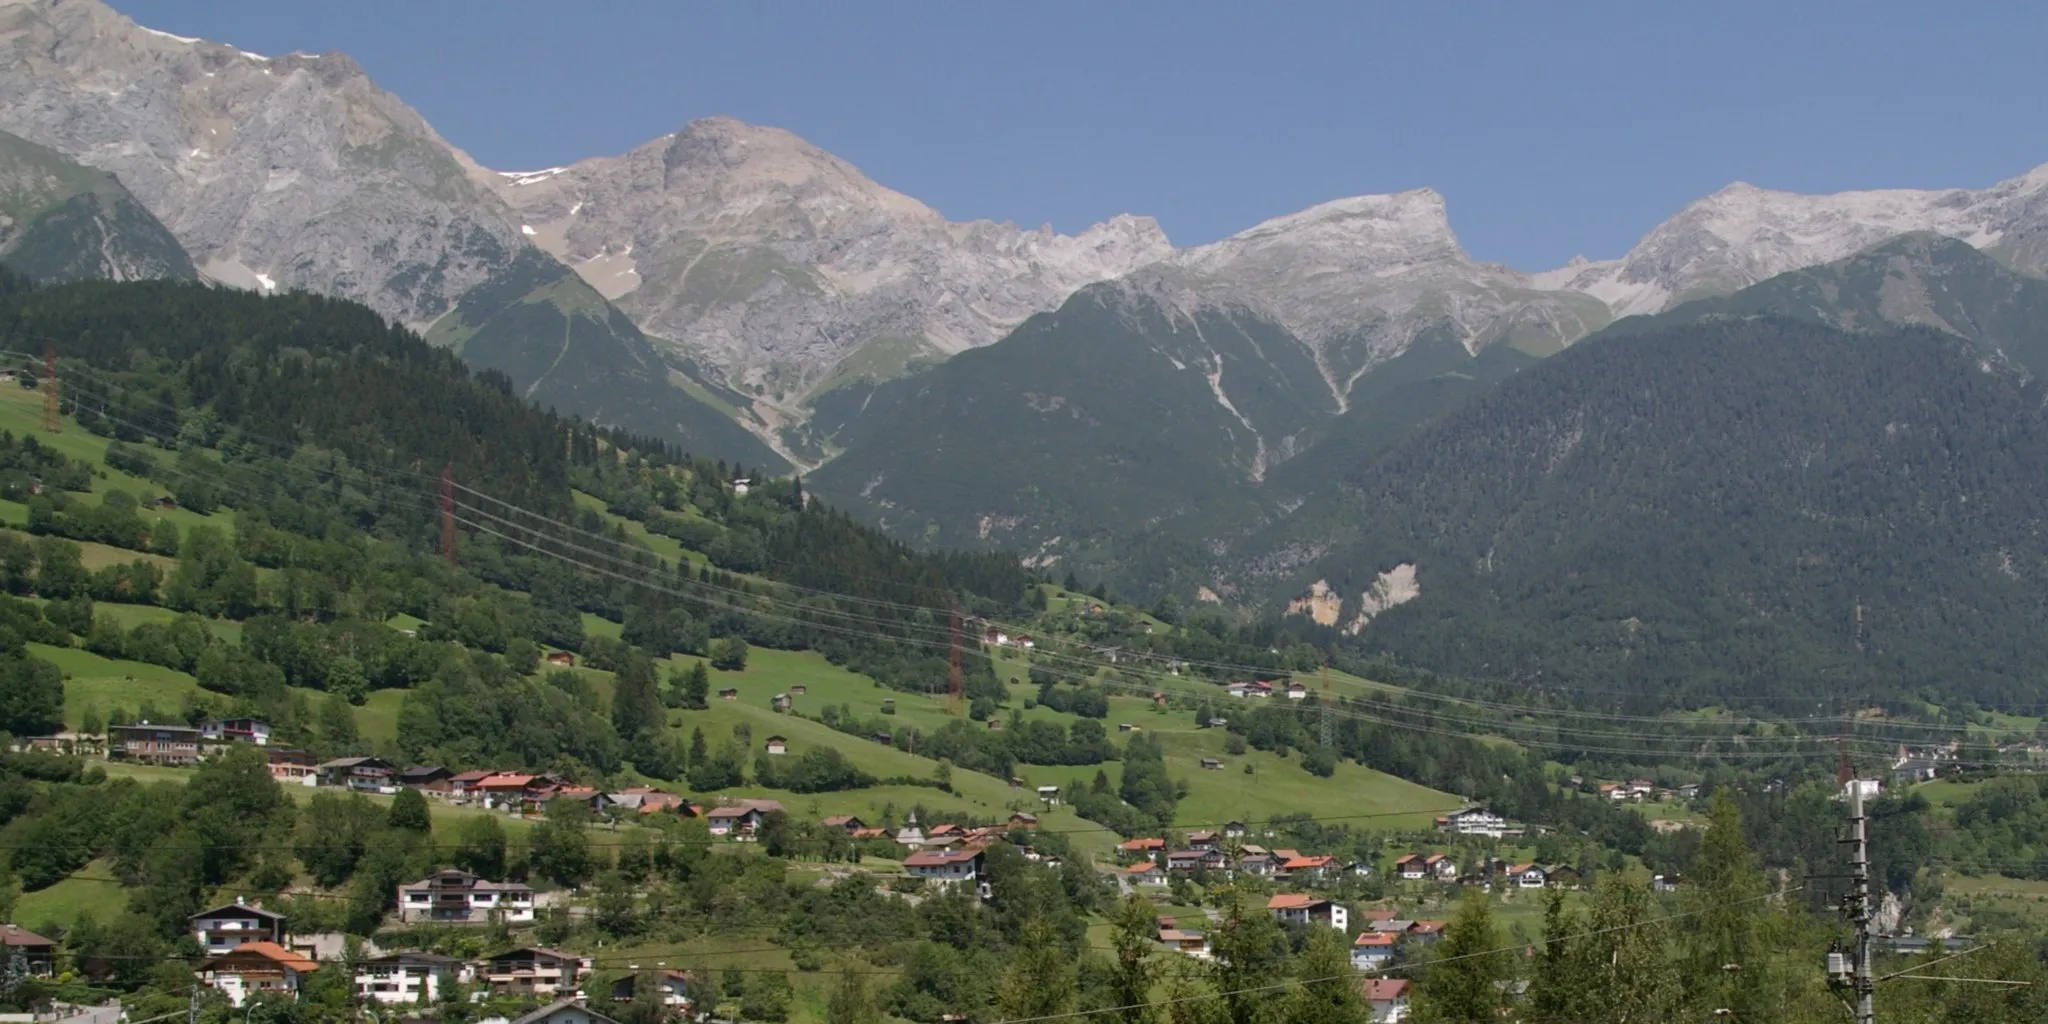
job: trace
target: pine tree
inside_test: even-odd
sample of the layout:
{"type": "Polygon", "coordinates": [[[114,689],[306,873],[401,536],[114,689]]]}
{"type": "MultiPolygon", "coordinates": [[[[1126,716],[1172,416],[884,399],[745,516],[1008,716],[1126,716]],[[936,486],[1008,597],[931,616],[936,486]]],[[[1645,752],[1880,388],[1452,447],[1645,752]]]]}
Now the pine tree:
{"type": "Polygon", "coordinates": [[[1287,953],[1286,937],[1275,920],[1262,906],[1248,905],[1245,892],[1232,885],[1227,891],[1223,920],[1212,931],[1213,964],[1211,970],[1212,985],[1224,994],[1224,1009],[1230,1024],[1258,1024],[1266,1019],[1275,997],[1271,991],[1261,991],[1282,976],[1287,953]]]}
{"type": "Polygon", "coordinates": [[[431,814],[425,798],[418,789],[401,788],[394,798],[387,816],[387,823],[391,828],[421,833],[431,832],[431,814]]]}
{"type": "Polygon", "coordinates": [[[1344,932],[1317,927],[1311,933],[1297,958],[1295,974],[1300,985],[1289,993],[1281,1009],[1283,1018],[1290,1024],[1366,1024],[1370,1014],[1359,988],[1357,974],[1350,960],[1344,932]]]}
{"type": "Polygon", "coordinates": [[[1433,961],[1417,987],[1413,1006],[1418,1024],[1495,1024],[1504,1005],[1504,992],[1496,983],[1508,980],[1510,963],[1501,945],[1491,914],[1490,897],[1484,891],[1468,891],[1436,947],[1433,961]]]}
{"type": "Polygon", "coordinates": [[[1144,897],[1132,895],[1119,906],[1112,920],[1114,952],[1111,998],[1120,1009],[1115,1016],[1125,1024],[1152,1024],[1157,1014],[1150,1002],[1151,989],[1159,973],[1150,956],[1155,944],[1157,922],[1154,904],[1144,897]]]}
{"type": "Polygon", "coordinates": [[[621,739],[631,740],[650,730],[661,728],[665,723],[665,715],[659,695],[657,674],[651,658],[636,648],[628,651],[616,675],[612,705],[612,720],[614,729],[621,739]]]}
{"type": "Polygon", "coordinates": [[[880,1024],[883,1019],[867,986],[866,978],[860,972],[848,970],[841,973],[831,992],[827,1005],[826,1024],[880,1024]]]}
{"type": "Polygon", "coordinates": [[[686,709],[701,710],[708,708],[710,685],[710,677],[709,670],[705,662],[700,660],[694,663],[683,682],[681,706],[686,709]]]}
{"type": "Polygon", "coordinates": [[[996,994],[996,1010],[1005,1019],[1039,1019],[1056,1017],[1071,1012],[1077,993],[1077,983],[1073,958],[1060,945],[1057,934],[1049,921],[1042,917],[1035,917],[1025,924],[996,994]]]}

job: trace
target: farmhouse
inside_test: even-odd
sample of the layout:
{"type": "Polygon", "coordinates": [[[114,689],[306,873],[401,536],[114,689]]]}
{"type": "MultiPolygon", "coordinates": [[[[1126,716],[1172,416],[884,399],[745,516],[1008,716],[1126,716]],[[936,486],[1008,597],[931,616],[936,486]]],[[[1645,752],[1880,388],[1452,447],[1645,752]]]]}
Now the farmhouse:
{"type": "Polygon", "coordinates": [[[1333,901],[1304,894],[1282,893],[1270,898],[1267,905],[1269,912],[1282,921],[1291,921],[1324,925],[1338,931],[1348,931],[1348,909],[1333,901]]]}
{"type": "Polygon", "coordinates": [[[202,960],[194,971],[202,982],[222,992],[232,1006],[240,1007],[257,995],[278,994],[296,998],[307,976],[319,969],[317,963],[292,952],[273,942],[260,941],[243,944],[227,952],[202,960]]]}
{"type": "Polygon", "coordinates": [[[460,869],[445,869],[417,882],[397,886],[397,905],[401,922],[406,924],[429,923],[446,924],[529,923],[534,921],[534,890],[523,884],[490,881],[460,869]]]}
{"type": "Polygon", "coordinates": [[[249,906],[239,899],[234,903],[216,907],[190,916],[188,920],[189,929],[202,950],[208,954],[226,953],[251,942],[266,942],[282,946],[286,940],[286,918],[282,915],[259,907],[249,906]]]}

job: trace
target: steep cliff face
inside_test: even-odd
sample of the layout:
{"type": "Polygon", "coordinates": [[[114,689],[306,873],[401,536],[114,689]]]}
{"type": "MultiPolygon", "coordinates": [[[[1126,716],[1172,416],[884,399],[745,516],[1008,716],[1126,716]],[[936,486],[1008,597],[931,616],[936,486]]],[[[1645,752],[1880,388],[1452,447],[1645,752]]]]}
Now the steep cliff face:
{"type": "Polygon", "coordinates": [[[209,277],[263,290],[298,287],[356,299],[402,321],[421,325],[444,313],[462,293],[509,264],[524,241],[501,203],[471,180],[466,161],[406,105],[377,86],[344,54],[259,56],[216,43],[184,39],[142,28],[95,0],[0,0],[0,127],[116,177],[173,232],[209,277]]]}
{"type": "Polygon", "coordinates": [[[131,280],[158,278],[189,280],[198,276],[194,265],[173,236],[114,176],[76,163],[50,149],[0,131],[0,262],[32,279],[45,282],[90,279],[131,280]]]}
{"type": "Polygon", "coordinates": [[[785,131],[712,117],[623,154],[540,171],[493,173],[484,178],[518,212],[530,238],[572,266],[655,336],[677,342],[772,404],[795,404],[821,383],[835,383],[843,375],[886,379],[918,360],[932,360],[993,342],[1032,313],[1055,308],[1075,289],[1165,257],[1172,250],[1158,226],[1148,218],[1119,217],[1073,237],[985,221],[954,223],[917,201],[873,182],[849,164],[785,131]]]}

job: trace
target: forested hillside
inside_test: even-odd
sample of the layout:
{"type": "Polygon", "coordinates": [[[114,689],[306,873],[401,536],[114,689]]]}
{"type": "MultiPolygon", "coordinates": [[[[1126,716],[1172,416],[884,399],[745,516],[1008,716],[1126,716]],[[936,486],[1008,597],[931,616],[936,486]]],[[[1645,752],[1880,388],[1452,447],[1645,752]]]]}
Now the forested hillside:
{"type": "Polygon", "coordinates": [[[1413,562],[1421,596],[1370,621],[1355,643],[1450,675],[1639,693],[1644,706],[1691,700],[1844,699],[2027,702],[2048,660],[2043,586],[2048,577],[2040,471],[2048,452],[2039,388],[1987,364],[1975,344],[1929,330],[1853,335],[1791,319],[1715,320],[1585,343],[1505,382],[1350,477],[1339,500],[1302,511],[1266,555],[1293,592],[1326,578],[1344,598],[1348,624],[1377,575],[1413,562]]]}

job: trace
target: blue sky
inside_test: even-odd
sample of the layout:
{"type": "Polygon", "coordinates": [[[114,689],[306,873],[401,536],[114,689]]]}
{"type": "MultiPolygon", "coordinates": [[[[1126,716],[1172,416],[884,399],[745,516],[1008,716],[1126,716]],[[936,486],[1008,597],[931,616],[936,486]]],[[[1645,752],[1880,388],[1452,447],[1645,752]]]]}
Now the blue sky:
{"type": "Polygon", "coordinates": [[[1533,271],[1581,254],[1613,257],[1689,201],[1735,180],[1805,192],[1880,187],[1982,186],[2048,162],[2048,94],[2037,71],[2048,35],[2048,4],[1823,3],[1290,3],[702,3],[661,0],[354,0],[338,4],[265,0],[114,0],[141,24],[266,52],[343,50],[487,167],[525,170],[623,150],[712,113],[790,129],[955,219],[989,218],[1072,231],[1121,211],[1155,215],[1178,245],[1207,242],[1269,217],[1341,196],[1433,185],[1446,195],[1454,228],[1473,255],[1533,271]]]}

